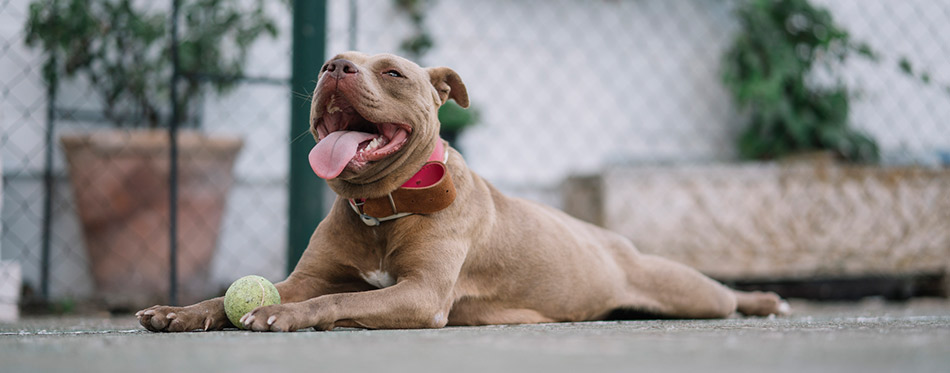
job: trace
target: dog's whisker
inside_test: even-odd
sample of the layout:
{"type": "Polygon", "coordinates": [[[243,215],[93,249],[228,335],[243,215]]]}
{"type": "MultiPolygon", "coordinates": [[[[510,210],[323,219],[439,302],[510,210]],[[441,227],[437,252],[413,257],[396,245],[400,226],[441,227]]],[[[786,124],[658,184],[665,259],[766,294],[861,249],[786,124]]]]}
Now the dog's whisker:
{"type": "Polygon", "coordinates": [[[310,134],[310,130],[306,130],[304,131],[295,137],[291,140],[291,144],[295,143],[296,142],[305,136],[305,135],[310,134]]]}
{"type": "Polygon", "coordinates": [[[304,93],[294,91],[294,92],[291,93],[296,97],[307,100],[308,101],[312,101],[312,93],[308,92],[304,92],[304,93]]]}

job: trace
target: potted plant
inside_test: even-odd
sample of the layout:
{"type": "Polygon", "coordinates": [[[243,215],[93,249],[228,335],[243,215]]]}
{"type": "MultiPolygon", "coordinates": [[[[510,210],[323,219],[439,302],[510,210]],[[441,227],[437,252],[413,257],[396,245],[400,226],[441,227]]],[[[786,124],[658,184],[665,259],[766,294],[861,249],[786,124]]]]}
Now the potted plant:
{"type": "Polygon", "coordinates": [[[867,45],[854,43],[847,32],[834,23],[831,15],[826,9],[815,7],[806,0],[751,0],[740,3],[736,13],[741,28],[732,46],[725,55],[723,80],[739,107],[745,110],[747,122],[738,142],[739,156],[748,159],[775,159],[790,155],[811,152],[829,152],[837,158],[858,162],[875,162],[879,157],[877,144],[872,138],[850,127],[848,121],[850,93],[842,81],[818,81],[812,72],[819,66],[828,68],[842,62],[854,53],[871,59],[875,56],[867,45]]]}
{"type": "MultiPolygon", "coordinates": [[[[160,128],[169,118],[171,76],[173,71],[168,8],[153,6],[146,11],[130,0],[38,0],[31,4],[26,27],[26,45],[42,50],[47,57],[42,76],[53,90],[66,78],[88,83],[101,105],[103,116],[114,128],[61,136],[97,294],[111,307],[136,307],[163,299],[168,294],[169,142],[168,132],[160,128]]],[[[277,36],[275,22],[265,13],[263,0],[248,2],[221,0],[181,0],[180,9],[181,40],[178,45],[180,79],[178,88],[182,122],[189,128],[179,133],[178,230],[180,301],[187,302],[205,297],[210,289],[207,276],[216,243],[228,188],[233,180],[232,167],[243,140],[230,136],[208,136],[194,128],[200,99],[210,89],[219,94],[231,89],[241,75],[249,46],[262,35],[277,36]]]]}

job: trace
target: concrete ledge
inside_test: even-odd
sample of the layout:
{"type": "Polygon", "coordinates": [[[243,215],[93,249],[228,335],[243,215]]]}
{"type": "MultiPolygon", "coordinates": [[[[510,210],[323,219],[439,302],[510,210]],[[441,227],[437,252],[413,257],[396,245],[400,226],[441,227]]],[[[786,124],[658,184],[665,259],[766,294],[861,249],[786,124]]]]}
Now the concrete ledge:
{"type": "Polygon", "coordinates": [[[690,166],[615,168],[596,176],[571,178],[565,185],[565,211],[629,237],[643,252],[657,254],[684,263],[719,279],[831,277],[928,273],[943,274],[950,268],[950,169],[893,168],[846,166],[828,162],[797,162],[793,163],[760,163],[690,166]]]}

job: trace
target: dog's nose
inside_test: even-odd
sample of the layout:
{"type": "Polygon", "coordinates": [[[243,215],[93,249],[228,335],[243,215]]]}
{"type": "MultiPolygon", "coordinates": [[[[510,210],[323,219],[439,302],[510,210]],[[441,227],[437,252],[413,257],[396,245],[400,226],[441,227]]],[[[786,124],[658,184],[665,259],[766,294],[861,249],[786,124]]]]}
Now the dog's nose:
{"type": "Polygon", "coordinates": [[[355,64],[348,60],[344,59],[338,59],[333,61],[332,61],[327,64],[326,71],[330,76],[338,79],[343,78],[348,74],[355,74],[360,71],[355,64]]]}

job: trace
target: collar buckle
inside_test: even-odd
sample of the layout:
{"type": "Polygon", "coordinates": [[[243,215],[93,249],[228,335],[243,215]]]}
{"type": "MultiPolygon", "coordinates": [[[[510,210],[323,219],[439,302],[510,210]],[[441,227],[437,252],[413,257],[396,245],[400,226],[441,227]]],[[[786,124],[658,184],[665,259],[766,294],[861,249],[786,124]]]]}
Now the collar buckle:
{"type": "MultiPolygon", "coordinates": [[[[407,212],[397,213],[384,217],[377,218],[367,214],[363,210],[362,206],[365,204],[365,200],[348,199],[349,203],[351,207],[365,225],[372,227],[377,226],[382,222],[398,219],[407,216],[412,215],[415,213],[407,212]]],[[[391,194],[389,199],[392,199],[391,194]]]]}
{"type": "Polygon", "coordinates": [[[359,216],[362,222],[368,226],[372,227],[374,226],[378,226],[381,224],[380,223],[379,219],[373,217],[365,214],[360,214],[359,216]]]}

